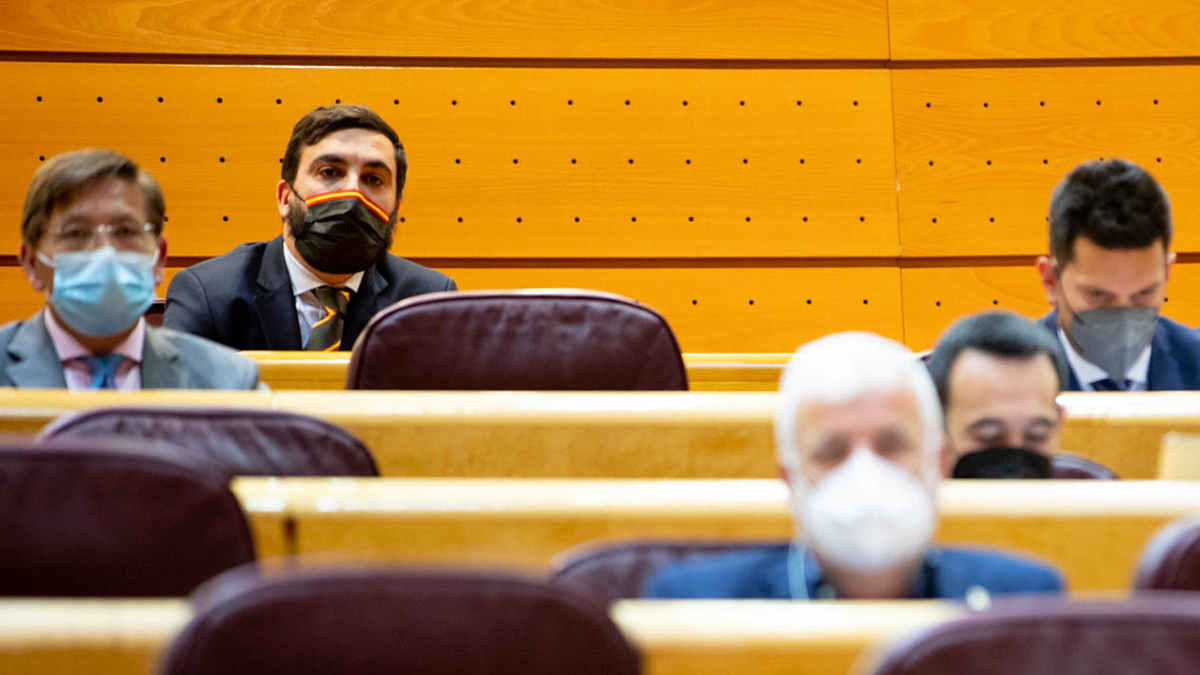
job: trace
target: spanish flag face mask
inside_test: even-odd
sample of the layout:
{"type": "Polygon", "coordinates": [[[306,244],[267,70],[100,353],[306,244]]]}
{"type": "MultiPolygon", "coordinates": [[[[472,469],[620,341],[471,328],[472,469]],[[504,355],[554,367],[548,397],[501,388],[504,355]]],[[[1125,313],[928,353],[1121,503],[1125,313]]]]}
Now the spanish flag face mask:
{"type": "Polygon", "coordinates": [[[299,195],[293,190],[298,199],[294,200],[288,214],[288,222],[297,250],[307,263],[319,271],[331,274],[351,274],[365,270],[382,258],[391,246],[394,230],[394,217],[357,190],[341,190],[313,196],[305,200],[303,209],[299,206],[299,195]]]}

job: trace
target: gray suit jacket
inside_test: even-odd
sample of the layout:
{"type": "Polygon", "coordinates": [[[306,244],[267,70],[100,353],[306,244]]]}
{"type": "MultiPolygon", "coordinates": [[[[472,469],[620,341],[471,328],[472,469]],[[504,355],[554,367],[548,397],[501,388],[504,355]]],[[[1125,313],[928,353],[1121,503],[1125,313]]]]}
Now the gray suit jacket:
{"type": "MultiPolygon", "coordinates": [[[[258,369],[255,363],[233,350],[205,339],[168,329],[147,325],[141,370],[142,389],[215,389],[250,390],[258,388],[258,369]]],[[[60,361],[44,321],[42,310],[26,321],[15,321],[0,327],[0,386],[24,388],[66,388],[66,382],[60,361]]]]}

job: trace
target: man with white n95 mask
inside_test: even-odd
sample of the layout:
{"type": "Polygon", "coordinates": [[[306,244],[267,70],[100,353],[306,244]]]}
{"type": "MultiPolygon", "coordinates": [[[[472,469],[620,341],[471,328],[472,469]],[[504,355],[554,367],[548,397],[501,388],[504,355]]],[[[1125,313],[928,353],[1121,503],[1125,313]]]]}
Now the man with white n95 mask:
{"type": "Polygon", "coordinates": [[[931,544],[937,521],[936,490],[942,475],[942,415],[936,391],[924,367],[903,345],[869,333],[842,333],[821,338],[798,349],[781,378],[775,431],[778,460],[789,489],[796,534],[792,543],[693,559],[661,569],[647,581],[645,596],[663,598],[755,598],[834,599],[960,598],[980,590],[992,594],[1062,591],[1060,575],[1041,563],[994,552],[936,547],[931,544]]]}
{"type": "Polygon", "coordinates": [[[162,235],[165,204],[159,185],[130,159],[110,150],[90,149],[63,153],[44,162],[35,173],[25,200],[19,258],[31,286],[46,297],[45,307],[29,319],[0,326],[0,385],[24,388],[111,389],[130,391],[167,388],[253,389],[258,386],[257,366],[227,347],[193,336],[148,325],[142,315],[154,301],[156,287],[161,281],[167,245],[162,235]]]}

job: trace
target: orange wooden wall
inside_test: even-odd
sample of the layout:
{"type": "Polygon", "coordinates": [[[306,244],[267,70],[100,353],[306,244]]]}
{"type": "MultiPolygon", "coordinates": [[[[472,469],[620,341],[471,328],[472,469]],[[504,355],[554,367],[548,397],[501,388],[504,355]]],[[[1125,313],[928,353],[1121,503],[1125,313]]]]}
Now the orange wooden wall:
{"type": "Polygon", "coordinates": [[[466,289],[581,285],[626,294],[661,310],[675,328],[685,351],[789,351],[802,341],[836,330],[869,329],[927,348],[951,320],[971,311],[999,306],[1037,317],[1047,309],[1031,261],[1045,249],[1045,207],[1054,184],[1073,164],[1096,157],[1127,157],[1151,169],[1172,196],[1183,263],[1172,278],[1167,313],[1190,324],[1200,323],[1200,303],[1191,300],[1200,270],[1200,235],[1187,225],[1200,207],[1195,154],[1200,84],[1200,11],[1184,0],[1149,0],[1129,9],[1088,9],[1074,1],[882,0],[747,0],[508,2],[219,0],[184,4],[155,0],[97,3],[65,0],[6,7],[0,27],[1,149],[8,161],[0,166],[0,259],[0,321],[27,316],[40,304],[15,266],[20,208],[29,177],[42,159],[71,148],[103,145],[131,155],[160,180],[167,195],[172,269],[278,233],[273,189],[290,126],[309,108],[338,101],[368,104],[396,126],[409,152],[411,168],[395,252],[448,272],[466,289]]]}

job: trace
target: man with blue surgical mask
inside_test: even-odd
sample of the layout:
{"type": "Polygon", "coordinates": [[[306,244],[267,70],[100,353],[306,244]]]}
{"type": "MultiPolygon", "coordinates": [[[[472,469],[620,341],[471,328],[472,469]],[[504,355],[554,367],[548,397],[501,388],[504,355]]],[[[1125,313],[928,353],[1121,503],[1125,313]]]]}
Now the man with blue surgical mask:
{"type": "Polygon", "coordinates": [[[789,487],[796,534],[792,543],[691,560],[658,570],[647,582],[645,596],[660,598],[749,598],[836,599],[962,598],[977,591],[993,594],[1061,591],[1061,579],[1052,569],[1032,561],[990,551],[933,547],[931,543],[937,521],[936,490],[943,475],[941,406],[927,370],[902,344],[865,332],[826,336],[798,349],[781,378],[775,429],[778,462],[789,487]]]}
{"type": "Polygon", "coordinates": [[[1069,391],[1200,390],[1200,339],[1190,329],[1158,314],[1166,300],[1165,288],[1175,256],[1170,250],[1172,231],[1170,204],[1164,191],[1151,175],[1133,163],[1117,160],[1087,162],[1077,167],[1056,186],[1051,199],[1049,221],[1050,255],[1039,258],[1037,267],[1053,311],[1040,322],[1060,339],[1070,365],[1069,391]]]}
{"type": "Polygon", "coordinates": [[[159,185],[130,159],[109,150],[91,149],[63,153],[43,163],[35,173],[24,203],[20,260],[33,289],[46,295],[46,307],[31,318],[0,327],[0,385],[25,388],[114,389],[129,391],[156,388],[257,389],[257,365],[230,349],[195,336],[149,326],[142,316],[154,300],[156,287],[161,281],[167,247],[162,235],[165,205],[159,185]]]}

